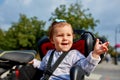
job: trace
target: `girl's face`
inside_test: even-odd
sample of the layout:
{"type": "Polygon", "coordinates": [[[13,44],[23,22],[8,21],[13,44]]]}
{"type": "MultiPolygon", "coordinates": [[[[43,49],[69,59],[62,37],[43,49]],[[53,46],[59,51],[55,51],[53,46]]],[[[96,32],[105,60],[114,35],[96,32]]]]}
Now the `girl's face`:
{"type": "Polygon", "coordinates": [[[66,26],[68,25],[61,27],[57,27],[54,29],[53,36],[51,40],[52,43],[54,44],[57,51],[68,51],[71,47],[73,43],[73,31],[71,27],[72,26],[66,26]]]}

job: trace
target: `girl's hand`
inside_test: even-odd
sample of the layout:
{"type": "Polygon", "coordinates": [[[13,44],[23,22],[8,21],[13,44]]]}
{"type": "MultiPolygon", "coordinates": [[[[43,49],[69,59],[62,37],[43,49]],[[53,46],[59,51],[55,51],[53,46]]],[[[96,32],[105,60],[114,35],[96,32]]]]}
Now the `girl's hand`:
{"type": "Polygon", "coordinates": [[[102,54],[103,54],[108,51],[108,48],[109,42],[106,42],[102,44],[101,45],[99,39],[97,39],[96,42],[93,52],[93,57],[97,58],[102,54]]]}
{"type": "Polygon", "coordinates": [[[27,63],[29,64],[33,64],[34,62],[34,60],[33,60],[29,62],[27,63]]]}

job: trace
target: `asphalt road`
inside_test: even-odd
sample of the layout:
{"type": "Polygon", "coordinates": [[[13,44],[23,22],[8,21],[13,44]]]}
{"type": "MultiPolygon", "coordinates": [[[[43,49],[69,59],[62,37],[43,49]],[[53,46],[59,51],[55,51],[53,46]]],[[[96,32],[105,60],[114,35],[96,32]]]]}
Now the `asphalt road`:
{"type": "Polygon", "coordinates": [[[85,77],[85,80],[120,80],[120,62],[118,62],[118,65],[113,64],[113,62],[112,61],[108,63],[104,61],[103,62],[99,64],[96,68],[91,74],[89,77],[85,77]]]}

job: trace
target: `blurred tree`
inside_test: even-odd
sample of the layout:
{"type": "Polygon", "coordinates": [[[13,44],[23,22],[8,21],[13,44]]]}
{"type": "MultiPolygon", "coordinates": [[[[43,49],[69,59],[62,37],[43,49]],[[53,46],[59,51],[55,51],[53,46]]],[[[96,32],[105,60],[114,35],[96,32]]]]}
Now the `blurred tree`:
{"type": "Polygon", "coordinates": [[[45,34],[44,27],[45,23],[46,22],[37,20],[37,17],[33,17],[29,19],[30,18],[25,17],[27,16],[23,14],[20,14],[20,18],[18,22],[12,24],[12,26],[8,31],[6,35],[7,39],[8,43],[9,42],[8,46],[12,49],[36,49],[36,44],[38,39],[45,34]]]}
{"type": "Polygon", "coordinates": [[[94,28],[97,24],[99,21],[100,20],[95,20],[92,16],[92,15],[93,14],[86,12],[90,10],[88,9],[82,9],[82,6],[80,2],[80,4],[78,3],[74,3],[76,4],[71,4],[67,9],[66,5],[60,5],[60,6],[56,8],[54,13],[52,13],[52,18],[51,16],[49,20],[52,21],[53,21],[57,18],[58,19],[63,19],[68,20],[66,21],[72,24],[70,25],[72,25],[74,29],[84,29],[88,30],[89,29],[94,30],[94,28]]]}
{"type": "Polygon", "coordinates": [[[108,53],[110,53],[112,57],[115,57],[116,54],[115,49],[113,46],[109,45],[109,48],[108,53]]]}
{"type": "Polygon", "coordinates": [[[5,33],[4,30],[3,32],[1,28],[0,31],[0,50],[3,50],[5,47],[5,38],[4,35],[5,37],[5,33]]]}

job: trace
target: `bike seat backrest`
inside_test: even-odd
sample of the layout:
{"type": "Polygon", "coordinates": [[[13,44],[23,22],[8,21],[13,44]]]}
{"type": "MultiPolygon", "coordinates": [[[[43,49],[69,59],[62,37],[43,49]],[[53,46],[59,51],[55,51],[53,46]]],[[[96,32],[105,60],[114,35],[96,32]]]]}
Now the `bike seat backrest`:
{"type": "MultiPolygon", "coordinates": [[[[76,49],[82,53],[86,58],[93,49],[95,42],[96,41],[94,35],[90,32],[86,31],[82,31],[82,33],[79,33],[79,32],[75,34],[79,34],[81,36],[80,39],[74,42],[73,45],[71,49],[76,49]]],[[[53,49],[55,49],[54,45],[51,43],[50,42],[47,36],[45,36],[41,38],[38,42],[38,48],[41,59],[44,57],[48,50],[53,49]]]]}

